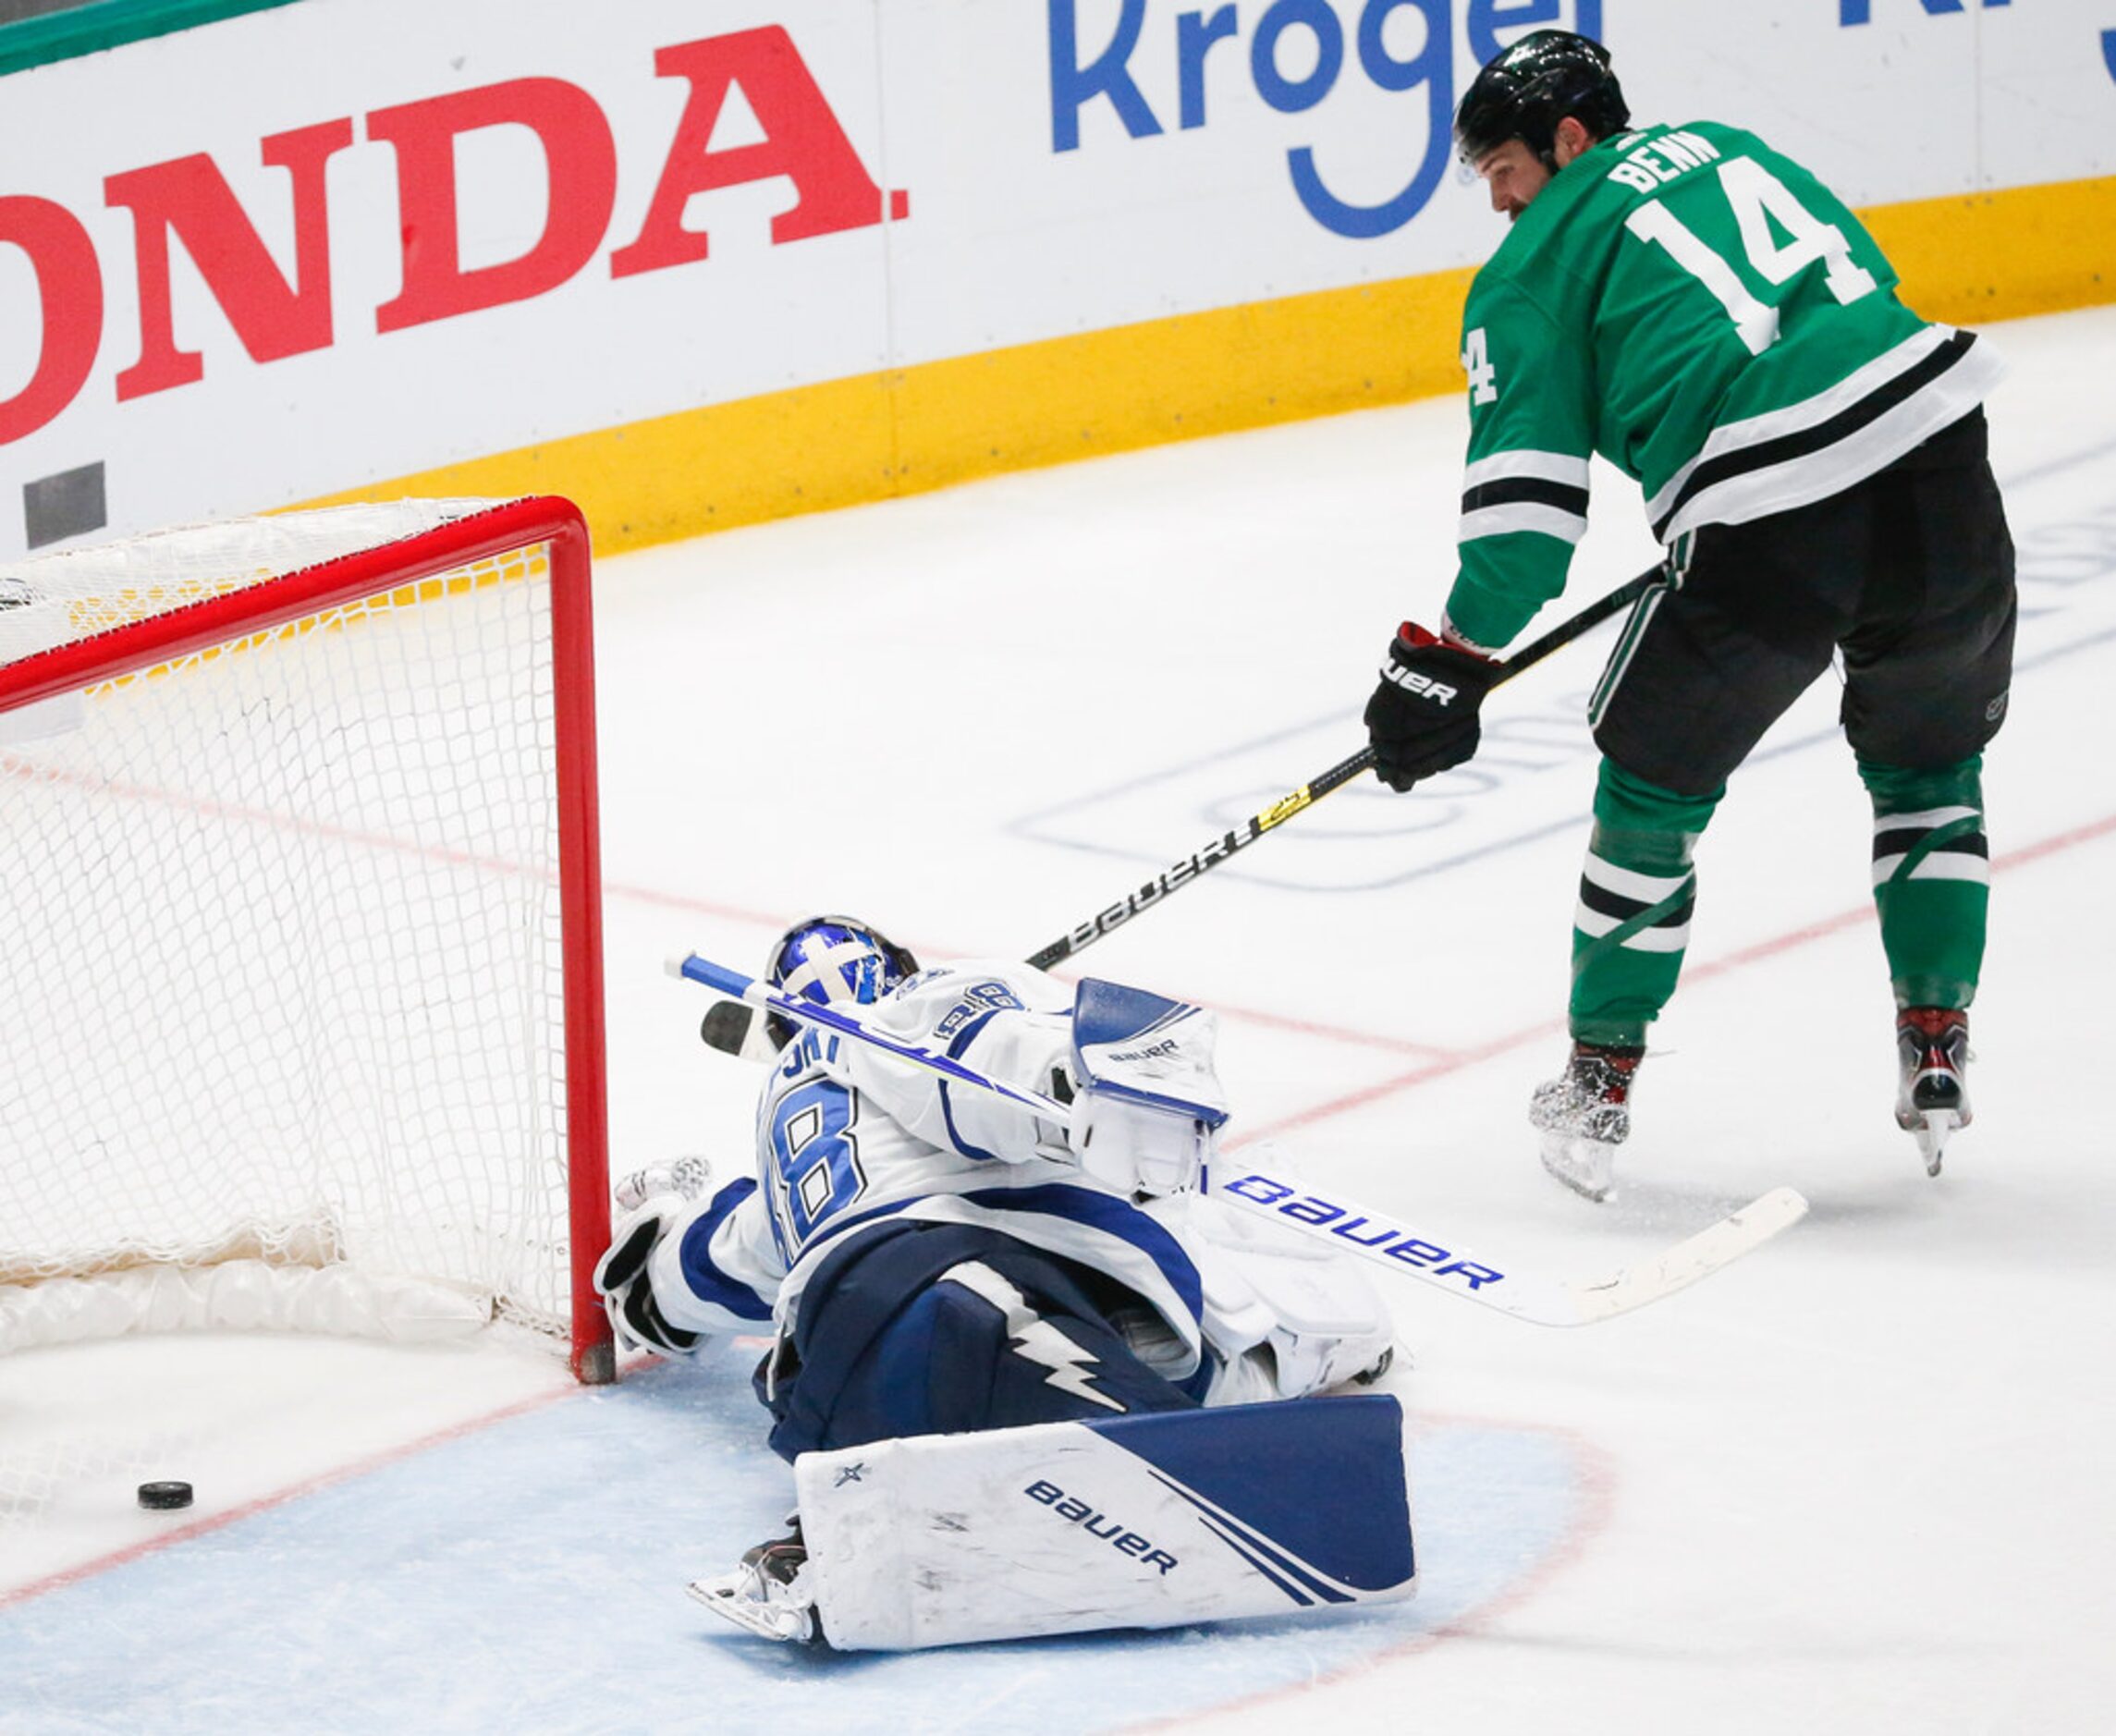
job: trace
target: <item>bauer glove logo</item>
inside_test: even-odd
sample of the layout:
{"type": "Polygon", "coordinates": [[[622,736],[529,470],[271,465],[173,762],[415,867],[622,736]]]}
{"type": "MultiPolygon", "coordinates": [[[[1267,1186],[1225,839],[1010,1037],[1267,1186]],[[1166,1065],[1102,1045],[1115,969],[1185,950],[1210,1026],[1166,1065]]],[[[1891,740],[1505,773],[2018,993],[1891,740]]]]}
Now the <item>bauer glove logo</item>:
{"type": "Polygon", "coordinates": [[[1380,666],[1381,678],[1415,696],[1445,707],[1459,692],[1458,687],[1437,680],[1432,677],[1400,666],[1392,659],[1380,666]]]}

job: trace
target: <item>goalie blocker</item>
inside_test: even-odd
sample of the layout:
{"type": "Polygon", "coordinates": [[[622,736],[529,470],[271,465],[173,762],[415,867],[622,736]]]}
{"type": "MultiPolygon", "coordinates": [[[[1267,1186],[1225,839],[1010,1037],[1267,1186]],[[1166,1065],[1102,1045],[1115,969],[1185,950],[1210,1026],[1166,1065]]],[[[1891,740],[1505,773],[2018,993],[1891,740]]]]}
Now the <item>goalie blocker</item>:
{"type": "Polygon", "coordinates": [[[743,1570],[691,1586],[693,1596],[737,1623],[771,1638],[816,1637],[841,1650],[900,1650],[1120,1628],[1150,1629],[1402,1601],[1416,1588],[1402,1412],[1394,1398],[1371,1394],[887,1440],[800,1456],[794,1467],[806,1559],[789,1577],[743,1570]]]}

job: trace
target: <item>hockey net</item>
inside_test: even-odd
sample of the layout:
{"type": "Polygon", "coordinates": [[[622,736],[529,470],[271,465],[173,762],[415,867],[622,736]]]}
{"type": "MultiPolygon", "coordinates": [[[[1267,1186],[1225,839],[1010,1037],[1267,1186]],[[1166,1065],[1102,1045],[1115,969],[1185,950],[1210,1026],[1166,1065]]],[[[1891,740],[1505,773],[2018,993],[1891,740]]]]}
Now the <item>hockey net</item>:
{"type": "Polygon", "coordinates": [[[569,502],[399,501],[182,529],[0,567],[0,1349],[159,1326],[285,1325],[417,1338],[503,1319],[566,1347],[581,1379],[609,1377],[609,1339],[587,1275],[607,1235],[588,541],[569,502]]]}

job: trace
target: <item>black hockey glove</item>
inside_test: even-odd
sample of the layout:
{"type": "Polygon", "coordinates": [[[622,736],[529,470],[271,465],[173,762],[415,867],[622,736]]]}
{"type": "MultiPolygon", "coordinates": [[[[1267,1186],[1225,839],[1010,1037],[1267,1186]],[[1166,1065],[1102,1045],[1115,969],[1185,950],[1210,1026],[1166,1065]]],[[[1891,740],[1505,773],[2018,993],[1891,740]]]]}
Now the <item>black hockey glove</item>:
{"type": "Polygon", "coordinates": [[[654,1295],[648,1265],[653,1252],[671,1226],[671,1218],[685,1202],[672,1192],[651,1199],[615,1227],[612,1244],[598,1263],[593,1275],[594,1289],[602,1295],[621,1348],[638,1348],[666,1354],[689,1354],[698,1344],[701,1334],[674,1326],[666,1320],[654,1295]]]}
{"type": "Polygon", "coordinates": [[[1468,760],[1476,752],[1480,732],[1477,710],[1502,666],[1478,653],[1441,641],[1425,629],[1408,621],[1401,626],[1379,671],[1382,679],[1364,715],[1379,779],[1394,791],[1407,791],[1417,782],[1468,760]]]}

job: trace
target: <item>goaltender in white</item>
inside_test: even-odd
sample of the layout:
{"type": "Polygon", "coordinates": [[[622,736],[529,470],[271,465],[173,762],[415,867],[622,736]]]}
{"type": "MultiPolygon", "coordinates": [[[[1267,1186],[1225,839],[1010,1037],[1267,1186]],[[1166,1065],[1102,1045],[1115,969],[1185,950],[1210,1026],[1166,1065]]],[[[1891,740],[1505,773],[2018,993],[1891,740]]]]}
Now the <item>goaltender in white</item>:
{"type": "Polygon", "coordinates": [[[828,916],[795,925],[773,949],[765,974],[780,1011],[765,1021],[775,1062],[758,1104],[753,1171],[714,1187],[697,1159],[632,1180],[597,1281],[626,1344],[684,1354],[707,1336],[772,1326],[774,1347],[755,1375],[776,1450],[794,1462],[799,1511],[792,1534],[751,1550],[735,1571],[691,1587],[707,1606],[759,1633],[854,1649],[896,1648],[1345,1608],[1410,1595],[1415,1581],[1400,1407],[1383,1393],[1314,1394],[1373,1382],[1393,1355],[1392,1315],[1356,1265],[1335,1249],[1229,1211],[1197,1186],[1227,1113],[1213,1067],[1214,1017],[1204,1009],[1090,978],[1074,989],[1020,963],[971,962],[924,970],[869,923],[828,916]],[[1024,1102],[948,1081],[948,1067],[1019,1088],[1024,1102]],[[838,1007],[882,1041],[848,1041],[826,1028],[838,1007]],[[1064,1103],[1063,1126],[1034,1109],[1064,1103]]]}

